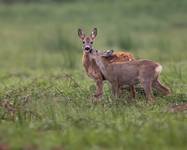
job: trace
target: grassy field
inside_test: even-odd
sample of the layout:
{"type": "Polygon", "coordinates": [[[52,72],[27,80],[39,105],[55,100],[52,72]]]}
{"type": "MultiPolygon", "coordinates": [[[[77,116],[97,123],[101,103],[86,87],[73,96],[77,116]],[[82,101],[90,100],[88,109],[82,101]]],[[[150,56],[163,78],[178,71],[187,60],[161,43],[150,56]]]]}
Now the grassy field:
{"type": "Polygon", "coordinates": [[[187,146],[187,112],[175,113],[166,112],[171,105],[187,102],[187,0],[182,0],[178,1],[172,0],[130,0],[102,1],[98,0],[94,1],[93,0],[81,2],[77,1],[73,1],[62,3],[32,3],[28,4],[0,5],[0,100],[1,104],[0,109],[0,149],[4,146],[17,150],[30,150],[73,149],[83,150],[134,149],[186,150],[187,146]],[[81,62],[82,50],[82,45],[77,35],[77,28],[82,27],[88,35],[94,26],[98,28],[98,36],[94,44],[96,48],[106,50],[104,49],[124,50],[132,52],[136,58],[144,58],[159,61],[164,67],[161,77],[162,82],[167,85],[172,89],[172,96],[166,97],[156,93],[156,104],[151,106],[146,104],[144,97],[140,92],[135,103],[131,104],[127,103],[127,95],[119,99],[112,99],[108,83],[105,84],[105,93],[101,103],[97,105],[91,103],[92,95],[95,90],[95,84],[85,73],[81,62]]]}

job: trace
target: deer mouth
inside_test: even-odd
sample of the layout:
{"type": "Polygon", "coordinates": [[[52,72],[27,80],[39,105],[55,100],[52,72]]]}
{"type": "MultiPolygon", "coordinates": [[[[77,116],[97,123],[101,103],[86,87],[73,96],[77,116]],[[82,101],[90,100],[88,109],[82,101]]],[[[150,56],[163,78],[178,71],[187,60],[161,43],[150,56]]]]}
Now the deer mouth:
{"type": "Polygon", "coordinates": [[[91,53],[92,51],[92,49],[91,48],[87,49],[89,48],[86,49],[85,47],[84,51],[88,53],[91,53]]]}

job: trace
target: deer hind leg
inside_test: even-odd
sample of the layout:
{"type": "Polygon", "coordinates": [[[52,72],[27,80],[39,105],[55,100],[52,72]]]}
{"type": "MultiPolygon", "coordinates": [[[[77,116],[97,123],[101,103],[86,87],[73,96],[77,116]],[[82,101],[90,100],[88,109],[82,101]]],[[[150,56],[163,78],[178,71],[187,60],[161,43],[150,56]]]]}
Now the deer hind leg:
{"type": "Polygon", "coordinates": [[[159,80],[157,79],[154,83],[153,85],[157,90],[161,92],[166,96],[171,94],[171,92],[169,88],[161,84],[159,80]]]}
{"type": "Polygon", "coordinates": [[[154,103],[154,98],[152,92],[152,82],[150,81],[145,81],[141,84],[143,84],[143,86],[146,96],[146,100],[147,98],[148,103],[154,103]]]}
{"type": "Polygon", "coordinates": [[[101,98],[103,94],[103,80],[96,80],[96,92],[94,96],[97,98],[101,98]]]}

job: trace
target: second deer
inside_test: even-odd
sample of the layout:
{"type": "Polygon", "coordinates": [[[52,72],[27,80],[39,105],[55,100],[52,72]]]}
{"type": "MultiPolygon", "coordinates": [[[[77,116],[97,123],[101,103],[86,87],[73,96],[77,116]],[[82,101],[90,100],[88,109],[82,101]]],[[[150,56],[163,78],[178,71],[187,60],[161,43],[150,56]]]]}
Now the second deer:
{"type": "Polygon", "coordinates": [[[95,50],[93,50],[90,55],[92,59],[94,59],[103,74],[107,80],[111,83],[113,93],[117,98],[119,95],[119,87],[120,87],[126,84],[127,85],[132,86],[138,83],[141,83],[145,92],[146,96],[147,99],[149,103],[153,103],[154,101],[152,91],[152,87],[154,87],[160,91],[165,95],[169,95],[170,93],[170,89],[161,84],[159,80],[159,76],[162,70],[162,66],[158,63],[154,62],[150,60],[137,60],[126,62],[114,62],[110,63],[107,58],[111,55],[112,55],[113,51],[103,52],[99,52],[95,50]]]}

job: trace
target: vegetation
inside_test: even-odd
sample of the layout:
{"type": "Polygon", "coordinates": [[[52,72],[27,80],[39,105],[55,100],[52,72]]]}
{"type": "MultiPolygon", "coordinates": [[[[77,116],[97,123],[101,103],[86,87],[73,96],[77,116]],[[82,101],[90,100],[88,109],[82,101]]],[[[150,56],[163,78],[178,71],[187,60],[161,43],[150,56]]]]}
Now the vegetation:
{"type": "Polygon", "coordinates": [[[172,0],[127,0],[107,1],[93,0],[81,2],[77,0],[64,3],[31,3],[27,4],[17,3],[10,5],[0,5],[0,100],[0,147],[7,146],[11,149],[35,149],[48,150],[57,148],[62,149],[153,149],[186,149],[187,145],[186,141],[187,137],[187,119],[186,112],[176,113],[170,113],[166,111],[171,105],[180,103],[187,102],[187,8],[187,0],[176,1],[172,0]],[[95,89],[94,83],[85,73],[81,61],[82,49],[81,51],[82,44],[78,38],[77,31],[79,27],[83,28],[88,35],[94,26],[98,28],[98,36],[94,44],[95,48],[106,50],[106,49],[125,50],[132,52],[136,58],[144,58],[159,61],[164,67],[161,77],[162,82],[167,85],[172,89],[172,96],[164,97],[155,91],[157,103],[151,106],[146,104],[143,94],[139,91],[135,104],[127,103],[128,95],[124,90],[124,96],[117,100],[112,98],[108,83],[105,84],[105,93],[101,103],[96,105],[92,104],[92,95],[95,89]]]}

